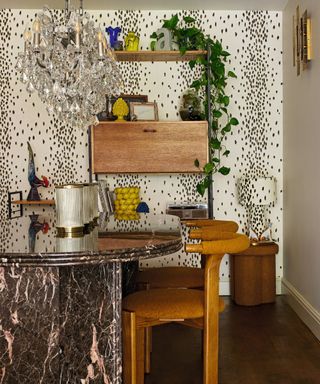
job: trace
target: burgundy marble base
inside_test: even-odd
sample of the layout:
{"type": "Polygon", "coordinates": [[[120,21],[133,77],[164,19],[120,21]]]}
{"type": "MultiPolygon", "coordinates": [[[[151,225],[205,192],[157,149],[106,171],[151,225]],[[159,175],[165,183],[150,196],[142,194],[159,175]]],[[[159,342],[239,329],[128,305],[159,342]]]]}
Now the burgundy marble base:
{"type": "Polygon", "coordinates": [[[102,265],[67,267],[0,267],[0,384],[61,384],[74,383],[87,384],[91,383],[114,384],[121,384],[121,263],[111,263],[102,265]]]}

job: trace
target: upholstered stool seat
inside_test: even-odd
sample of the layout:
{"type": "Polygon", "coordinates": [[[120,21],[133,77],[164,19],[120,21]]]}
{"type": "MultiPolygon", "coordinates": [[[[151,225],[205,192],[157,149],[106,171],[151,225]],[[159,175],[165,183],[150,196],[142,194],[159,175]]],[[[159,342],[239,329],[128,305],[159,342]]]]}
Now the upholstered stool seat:
{"type": "Polygon", "coordinates": [[[203,292],[199,290],[183,289],[155,289],[136,292],[123,299],[123,309],[130,311],[135,312],[136,316],[151,319],[173,319],[198,318],[203,316],[204,312],[204,297],[203,292]]]}
{"type": "Polygon", "coordinates": [[[162,267],[157,268],[150,268],[140,271],[137,276],[136,283],[141,284],[146,284],[150,288],[162,288],[166,287],[171,288],[202,288],[204,283],[204,270],[200,268],[188,267],[162,267]]]}
{"type": "MultiPolygon", "coordinates": [[[[151,290],[140,291],[132,294],[123,299],[123,309],[128,311],[135,312],[136,316],[143,317],[149,319],[173,320],[184,319],[196,319],[204,316],[204,296],[202,291],[191,289],[157,289],[151,290]]],[[[224,308],[224,302],[222,298],[219,302],[219,312],[222,312],[224,308]]]]}

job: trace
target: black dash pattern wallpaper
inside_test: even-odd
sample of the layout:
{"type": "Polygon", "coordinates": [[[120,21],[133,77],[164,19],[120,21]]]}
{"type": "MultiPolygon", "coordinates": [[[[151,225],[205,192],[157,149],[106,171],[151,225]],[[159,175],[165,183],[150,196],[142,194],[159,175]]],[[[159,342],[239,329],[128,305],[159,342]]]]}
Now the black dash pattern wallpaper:
{"type": "MultiPolygon", "coordinates": [[[[93,20],[102,27],[117,26],[122,28],[121,39],[130,30],[139,32],[141,49],[149,49],[151,33],[161,27],[163,19],[177,13],[181,16],[189,14],[196,18],[199,24],[212,38],[221,40],[224,46],[231,54],[228,65],[239,77],[230,81],[227,92],[231,97],[230,107],[232,114],[239,119],[240,123],[229,136],[226,143],[231,152],[226,162],[232,172],[226,177],[219,175],[214,178],[214,217],[221,219],[226,218],[238,221],[243,232],[249,229],[246,208],[238,204],[236,182],[240,176],[270,175],[277,179],[277,202],[274,207],[266,207],[266,216],[272,223],[273,238],[280,243],[280,252],[277,258],[277,277],[282,277],[282,35],[282,14],[277,12],[255,11],[89,11],[93,20]]],[[[7,241],[6,225],[8,213],[7,202],[7,192],[22,190],[25,199],[28,192],[27,170],[28,158],[27,141],[33,148],[38,176],[45,175],[51,180],[49,189],[39,189],[42,197],[52,197],[54,183],[88,181],[88,141],[87,132],[73,129],[58,121],[54,116],[50,116],[36,94],[28,95],[14,68],[17,55],[23,48],[23,30],[35,17],[37,10],[0,10],[0,146],[0,203],[1,243],[7,241]]],[[[148,95],[149,101],[157,101],[160,119],[178,120],[181,95],[189,87],[195,75],[186,63],[169,63],[121,63],[125,86],[125,93],[148,95]]],[[[165,212],[166,202],[202,201],[195,191],[198,176],[180,175],[112,175],[107,177],[109,187],[134,185],[140,186],[142,199],[147,202],[152,212],[165,212]]],[[[198,256],[182,253],[151,261],[148,265],[198,265],[198,256]]],[[[223,293],[227,293],[229,278],[229,259],[225,256],[221,270],[221,285],[223,293]]],[[[26,208],[27,212],[32,212],[31,208],[26,208]]]]}

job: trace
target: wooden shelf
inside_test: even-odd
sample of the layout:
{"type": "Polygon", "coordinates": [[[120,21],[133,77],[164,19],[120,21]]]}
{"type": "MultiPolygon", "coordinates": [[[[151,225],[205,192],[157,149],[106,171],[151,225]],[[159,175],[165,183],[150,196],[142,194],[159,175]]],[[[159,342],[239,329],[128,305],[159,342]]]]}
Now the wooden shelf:
{"type": "Polygon", "coordinates": [[[55,204],[54,200],[41,200],[37,201],[19,200],[15,200],[11,202],[12,204],[27,205],[53,205],[55,204]]]}
{"type": "Polygon", "coordinates": [[[156,62],[177,61],[188,61],[196,59],[197,57],[206,55],[208,51],[188,51],[183,55],[178,51],[114,51],[115,55],[118,61],[124,62],[122,61],[132,62],[136,61],[141,62],[156,62]]]}

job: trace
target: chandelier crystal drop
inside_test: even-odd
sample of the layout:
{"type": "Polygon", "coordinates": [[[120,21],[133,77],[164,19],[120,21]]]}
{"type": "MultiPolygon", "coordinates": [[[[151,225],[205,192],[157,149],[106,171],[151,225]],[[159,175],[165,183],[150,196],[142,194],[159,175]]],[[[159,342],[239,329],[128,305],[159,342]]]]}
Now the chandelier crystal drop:
{"type": "Polygon", "coordinates": [[[105,36],[100,28],[96,28],[88,13],[83,11],[82,0],[79,9],[70,8],[70,0],[66,0],[64,15],[60,20],[46,5],[37,16],[32,25],[28,26],[24,32],[24,52],[18,54],[16,69],[20,74],[20,79],[26,86],[27,92],[32,93],[37,91],[40,98],[47,106],[48,114],[54,113],[61,121],[75,127],[85,128],[90,125],[97,123],[97,114],[105,109],[106,97],[119,96],[122,89],[122,77],[112,50],[108,46],[105,36]]]}

